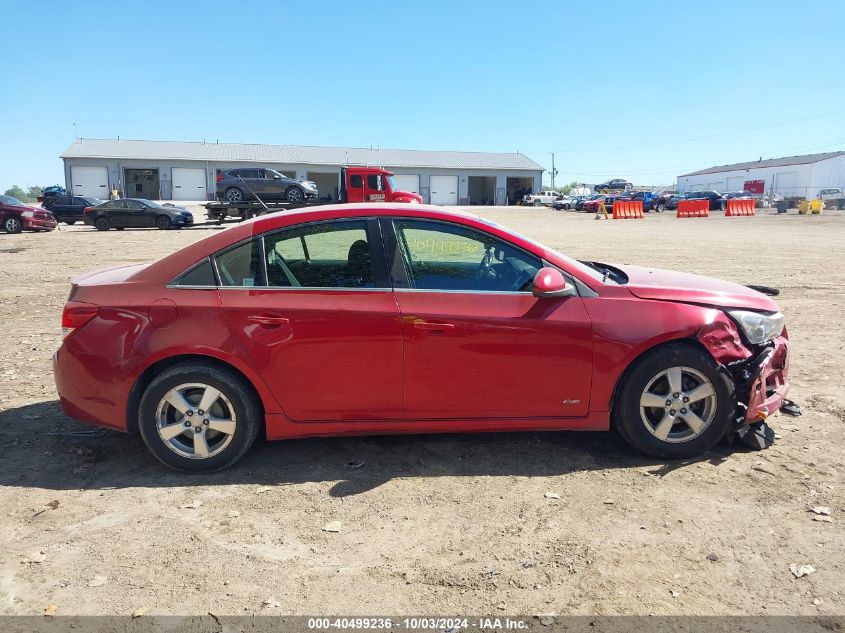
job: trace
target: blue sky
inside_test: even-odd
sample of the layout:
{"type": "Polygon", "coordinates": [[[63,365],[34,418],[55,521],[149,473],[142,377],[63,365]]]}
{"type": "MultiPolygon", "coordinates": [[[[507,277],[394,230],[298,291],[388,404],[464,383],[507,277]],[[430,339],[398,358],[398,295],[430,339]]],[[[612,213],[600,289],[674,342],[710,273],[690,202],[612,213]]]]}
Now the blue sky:
{"type": "Polygon", "coordinates": [[[357,146],[523,152],[547,168],[555,151],[559,183],[625,177],[639,184],[670,184],[678,174],[708,166],[766,157],[845,149],[845,2],[594,2],[408,1],[238,1],[52,2],[0,0],[3,22],[0,57],[0,192],[11,186],[63,182],[60,154],[77,134],[88,137],[357,146]]]}

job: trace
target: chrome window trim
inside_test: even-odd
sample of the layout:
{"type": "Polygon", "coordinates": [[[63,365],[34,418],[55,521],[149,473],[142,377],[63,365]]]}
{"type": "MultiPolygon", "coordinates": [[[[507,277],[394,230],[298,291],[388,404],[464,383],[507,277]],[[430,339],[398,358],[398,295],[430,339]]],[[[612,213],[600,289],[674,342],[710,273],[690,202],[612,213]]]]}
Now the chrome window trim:
{"type": "Polygon", "coordinates": [[[364,291],[393,292],[393,288],[366,288],[344,287],[331,286],[327,287],[306,287],[302,286],[298,287],[274,286],[219,286],[217,290],[238,290],[263,291],[267,290],[280,291],[323,291],[360,292],[364,291]]]}

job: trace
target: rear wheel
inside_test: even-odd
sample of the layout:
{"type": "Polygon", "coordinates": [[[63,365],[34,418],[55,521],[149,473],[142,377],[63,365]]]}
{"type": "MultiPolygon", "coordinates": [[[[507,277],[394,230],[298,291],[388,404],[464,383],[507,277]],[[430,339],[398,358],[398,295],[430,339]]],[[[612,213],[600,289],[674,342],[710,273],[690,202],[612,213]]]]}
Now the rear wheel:
{"type": "Polygon", "coordinates": [[[110,225],[109,220],[103,217],[99,217],[95,222],[95,226],[97,230],[103,231],[107,231],[110,229],[110,225]]]}
{"type": "Polygon", "coordinates": [[[3,225],[4,229],[7,233],[14,234],[20,233],[22,230],[22,224],[20,219],[16,216],[10,216],[4,221],[3,225]]]}
{"type": "Polygon", "coordinates": [[[244,197],[243,192],[239,189],[235,187],[231,187],[225,191],[224,197],[226,201],[236,203],[244,201],[244,197]]]}
{"type": "Polygon", "coordinates": [[[184,472],[203,473],[218,471],[232,465],[244,455],[254,442],[261,426],[261,407],[257,396],[241,377],[229,370],[197,362],[174,366],[157,375],[144,392],[139,409],[139,428],[144,441],[155,457],[167,465],[184,472]]]}
{"type": "Polygon", "coordinates": [[[662,212],[666,210],[666,207],[665,203],[661,203],[663,202],[657,204],[656,209],[657,212],[662,212]]]}
{"type": "Polygon", "coordinates": [[[172,226],[172,221],[170,217],[165,215],[161,215],[156,218],[156,225],[158,229],[163,230],[169,230],[172,226]]]}
{"type": "Polygon", "coordinates": [[[658,458],[679,459],[698,455],[710,449],[728,433],[734,414],[733,386],[728,378],[720,372],[716,364],[706,352],[687,345],[673,345],[659,348],[638,361],[625,378],[620,388],[614,407],[614,422],[625,439],[639,451],[658,458]]]}
{"type": "Polygon", "coordinates": [[[538,207],[542,205],[541,201],[539,200],[534,200],[533,202],[533,206],[538,207]]]}
{"type": "Polygon", "coordinates": [[[64,221],[67,225],[71,225],[75,224],[76,220],[64,220],[64,221]]]}

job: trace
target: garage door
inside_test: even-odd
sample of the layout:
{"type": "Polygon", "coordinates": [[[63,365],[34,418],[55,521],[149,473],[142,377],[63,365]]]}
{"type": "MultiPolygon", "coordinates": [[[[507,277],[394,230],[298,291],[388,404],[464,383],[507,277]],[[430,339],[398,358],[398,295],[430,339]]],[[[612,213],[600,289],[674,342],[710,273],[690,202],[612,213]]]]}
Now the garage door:
{"type": "Polygon", "coordinates": [[[777,193],[783,196],[787,196],[802,195],[797,186],[798,180],[798,172],[780,172],[775,174],[774,178],[775,188],[777,193]]]}
{"type": "Polygon", "coordinates": [[[204,168],[172,168],[172,192],[173,200],[192,201],[202,201],[207,200],[207,195],[206,174],[204,168]]]}
{"type": "Polygon", "coordinates": [[[405,175],[395,174],[392,178],[397,190],[407,192],[419,194],[420,190],[419,183],[420,183],[420,179],[419,175],[405,175]]]}
{"type": "Polygon", "coordinates": [[[436,176],[432,175],[430,178],[430,203],[440,205],[457,205],[458,201],[458,176],[436,176]]]}
{"type": "Polygon", "coordinates": [[[718,192],[723,192],[727,190],[724,187],[724,181],[714,181],[707,183],[706,189],[718,192]]]}
{"type": "Polygon", "coordinates": [[[76,196],[85,196],[98,198],[104,200],[109,199],[108,180],[108,172],[106,167],[80,166],[73,166],[71,170],[72,190],[72,194],[76,196]]]}
{"type": "Polygon", "coordinates": [[[726,191],[732,192],[735,191],[742,191],[744,188],[745,176],[737,176],[733,177],[729,177],[727,180],[727,187],[726,191]]]}

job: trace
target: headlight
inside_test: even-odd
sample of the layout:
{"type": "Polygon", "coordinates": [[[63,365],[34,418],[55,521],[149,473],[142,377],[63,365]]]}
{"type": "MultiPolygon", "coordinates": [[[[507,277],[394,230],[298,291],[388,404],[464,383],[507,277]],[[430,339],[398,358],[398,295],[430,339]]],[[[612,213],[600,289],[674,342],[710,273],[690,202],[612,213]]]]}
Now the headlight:
{"type": "Polygon", "coordinates": [[[749,342],[756,345],[762,344],[774,338],[782,333],[784,328],[784,317],[782,313],[767,314],[755,312],[739,310],[731,310],[727,313],[738,323],[749,342]]]}
{"type": "Polygon", "coordinates": [[[21,213],[22,217],[26,217],[31,218],[35,216],[35,213],[32,211],[24,211],[21,213]]]}

